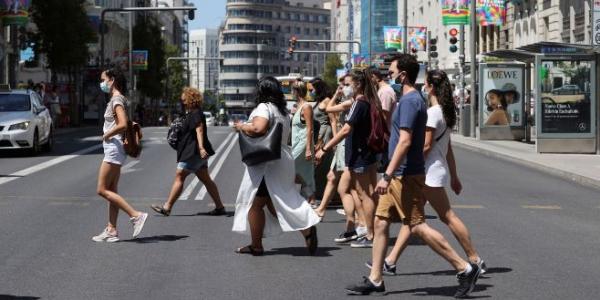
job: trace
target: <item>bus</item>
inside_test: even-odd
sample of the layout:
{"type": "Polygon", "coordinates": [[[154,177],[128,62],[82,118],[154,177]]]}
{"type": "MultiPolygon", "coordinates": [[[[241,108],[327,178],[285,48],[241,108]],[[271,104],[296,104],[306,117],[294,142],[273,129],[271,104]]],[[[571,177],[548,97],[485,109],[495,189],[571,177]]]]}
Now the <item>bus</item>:
{"type": "MultiPolygon", "coordinates": [[[[293,98],[291,88],[293,83],[299,79],[300,79],[307,83],[307,88],[311,90],[310,81],[314,78],[309,76],[303,76],[299,73],[291,73],[286,76],[277,76],[276,79],[281,83],[282,89],[285,99],[287,103],[287,108],[290,112],[296,102],[297,101],[293,98]]],[[[313,102],[313,100],[308,93],[306,96],[307,101],[313,102]]]]}

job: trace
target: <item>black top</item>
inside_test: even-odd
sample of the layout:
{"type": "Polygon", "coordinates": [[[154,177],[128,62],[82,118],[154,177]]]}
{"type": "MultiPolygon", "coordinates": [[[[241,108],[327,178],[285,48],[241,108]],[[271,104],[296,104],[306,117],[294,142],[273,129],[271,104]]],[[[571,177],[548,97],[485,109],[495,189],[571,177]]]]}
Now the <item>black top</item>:
{"type": "Polygon", "coordinates": [[[346,123],[352,126],[352,130],[345,140],[345,162],[347,167],[353,168],[366,167],[376,162],[376,155],[372,152],[368,146],[368,141],[371,129],[370,104],[363,99],[357,99],[354,102],[347,116],[346,123]]]}
{"type": "Polygon", "coordinates": [[[215,153],[208,138],[205,115],[202,109],[198,109],[186,114],[185,120],[183,125],[184,131],[182,138],[178,143],[177,156],[177,162],[187,161],[195,156],[200,157],[196,131],[196,127],[203,126],[204,129],[203,134],[203,140],[204,148],[210,156],[214,155],[215,153]]]}

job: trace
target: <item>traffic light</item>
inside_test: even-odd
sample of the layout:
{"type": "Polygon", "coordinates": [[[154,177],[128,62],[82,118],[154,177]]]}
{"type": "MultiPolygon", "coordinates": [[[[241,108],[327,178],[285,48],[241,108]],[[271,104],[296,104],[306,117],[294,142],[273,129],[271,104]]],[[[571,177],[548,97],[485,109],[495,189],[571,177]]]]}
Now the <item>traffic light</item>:
{"type": "Polygon", "coordinates": [[[429,57],[432,58],[436,58],[438,57],[437,48],[437,39],[435,38],[431,38],[429,41],[429,57]]]}
{"type": "Polygon", "coordinates": [[[297,42],[297,38],[296,36],[292,36],[289,41],[289,43],[288,54],[292,55],[294,53],[296,46],[297,42]]]}
{"type": "Polygon", "coordinates": [[[456,28],[452,28],[449,32],[450,36],[451,36],[449,40],[450,44],[450,48],[449,49],[451,53],[454,53],[458,51],[458,46],[456,45],[458,41],[457,34],[458,36],[458,31],[456,28]]]}
{"type": "Polygon", "coordinates": [[[191,9],[193,10],[188,10],[188,19],[190,20],[194,20],[195,18],[195,10],[191,9]]]}

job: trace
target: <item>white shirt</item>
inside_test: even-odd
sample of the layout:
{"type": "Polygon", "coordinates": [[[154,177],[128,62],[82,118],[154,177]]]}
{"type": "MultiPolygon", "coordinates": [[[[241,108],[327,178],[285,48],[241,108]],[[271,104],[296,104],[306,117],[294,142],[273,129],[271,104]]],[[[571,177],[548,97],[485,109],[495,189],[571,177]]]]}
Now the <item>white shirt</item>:
{"type": "Polygon", "coordinates": [[[442,109],[440,105],[435,105],[428,109],[428,117],[426,127],[435,129],[431,149],[426,158],[425,164],[426,176],[426,185],[432,187],[444,187],[448,181],[448,169],[446,157],[448,151],[448,147],[450,139],[450,128],[446,129],[447,127],[443,114],[442,109]]]}
{"type": "MultiPolygon", "coordinates": [[[[125,104],[126,100],[124,96],[116,96],[111,98],[111,99],[108,103],[104,114],[104,118],[103,133],[106,133],[112,129],[116,126],[116,115],[115,108],[120,105],[125,109],[125,104]]],[[[118,134],[113,137],[122,140],[122,134],[118,134]]]]}
{"type": "Polygon", "coordinates": [[[270,121],[270,115],[272,114],[278,117],[282,118],[283,125],[282,136],[282,145],[287,145],[287,141],[288,141],[291,129],[291,122],[289,116],[284,116],[280,113],[278,108],[272,104],[267,105],[266,103],[260,103],[251,113],[247,122],[250,123],[254,117],[261,117],[266,119],[270,121]]]}

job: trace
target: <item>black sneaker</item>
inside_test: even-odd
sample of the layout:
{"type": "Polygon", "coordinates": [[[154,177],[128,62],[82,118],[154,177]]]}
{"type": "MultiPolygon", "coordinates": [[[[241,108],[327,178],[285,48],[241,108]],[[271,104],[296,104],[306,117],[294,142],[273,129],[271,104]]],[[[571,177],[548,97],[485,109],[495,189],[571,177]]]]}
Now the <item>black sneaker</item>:
{"type": "Polygon", "coordinates": [[[346,243],[357,239],[358,237],[358,236],[355,230],[351,230],[353,231],[347,231],[342,233],[337,237],[334,240],[334,242],[339,243],[346,243]]]}
{"type": "Polygon", "coordinates": [[[480,274],[481,269],[475,264],[470,263],[472,270],[467,275],[463,272],[456,275],[459,283],[459,286],[455,294],[455,298],[464,298],[468,296],[473,290],[480,274]]]}
{"type": "MultiPolygon", "coordinates": [[[[396,265],[390,265],[384,260],[383,268],[382,270],[382,274],[389,276],[395,276],[396,274],[396,265]]],[[[372,268],[372,261],[368,261],[364,264],[370,269],[372,268]]]]}
{"type": "Polygon", "coordinates": [[[480,270],[480,275],[482,275],[486,273],[487,271],[487,266],[484,261],[480,257],[479,260],[477,263],[477,264],[479,267],[481,271],[480,270]]]}
{"type": "Polygon", "coordinates": [[[357,284],[351,285],[346,287],[346,291],[350,294],[357,295],[371,295],[369,294],[384,295],[385,293],[385,286],[383,280],[379,286],[375,286],[368,277],[363,276],[363,281],[357,284]]]}

